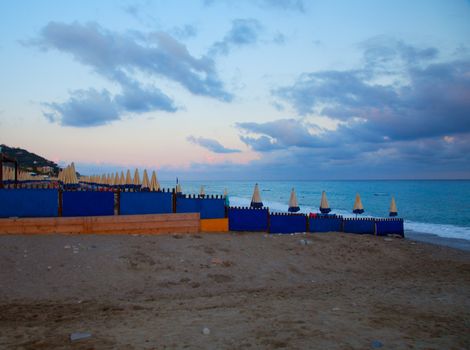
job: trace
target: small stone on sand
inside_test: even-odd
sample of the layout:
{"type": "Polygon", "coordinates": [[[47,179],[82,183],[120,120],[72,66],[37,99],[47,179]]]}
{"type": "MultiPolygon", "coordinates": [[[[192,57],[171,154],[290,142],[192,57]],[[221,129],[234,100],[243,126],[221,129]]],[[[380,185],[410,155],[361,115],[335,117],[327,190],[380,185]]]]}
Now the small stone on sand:
{"type": "Polygon", "coordinates": [[[78,333],[71,333],[70,336],[70,341],[72,342],[86,339],[91,338],[91,333],[82,333],[76,332],[78,333]]]}

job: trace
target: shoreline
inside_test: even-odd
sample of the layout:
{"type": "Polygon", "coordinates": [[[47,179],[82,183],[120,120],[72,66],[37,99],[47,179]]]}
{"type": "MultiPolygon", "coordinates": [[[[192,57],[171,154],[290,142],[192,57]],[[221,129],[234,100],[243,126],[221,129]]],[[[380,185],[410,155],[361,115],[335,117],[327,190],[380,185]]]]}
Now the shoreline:
{"type": "Polygon", "coordinates": [[[470,241],[465,239],[458,238],[444,237],[435,234],[420,232],[405,229],[405,239],[419,242],[423,242],[435,245],[453,248],[465,251],[470,252],[470,241]]]}

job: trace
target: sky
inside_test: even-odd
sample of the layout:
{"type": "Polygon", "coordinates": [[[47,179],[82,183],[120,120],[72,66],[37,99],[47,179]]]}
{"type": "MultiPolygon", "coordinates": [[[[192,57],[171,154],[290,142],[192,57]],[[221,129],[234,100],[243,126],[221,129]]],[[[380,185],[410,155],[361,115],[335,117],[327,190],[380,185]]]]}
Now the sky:
{"type": "Polygon", "coordinates": [[[75,163],[78,171],[85,174],[102,173],[137,167],[157,170],[160,179],[262,180],[371,179],[470,179],[470,1],[460,0],[373,1],[257,0],[74,1],[3,1],[0,5],[0,143],[29,150],[61,164],[75,163]]]}

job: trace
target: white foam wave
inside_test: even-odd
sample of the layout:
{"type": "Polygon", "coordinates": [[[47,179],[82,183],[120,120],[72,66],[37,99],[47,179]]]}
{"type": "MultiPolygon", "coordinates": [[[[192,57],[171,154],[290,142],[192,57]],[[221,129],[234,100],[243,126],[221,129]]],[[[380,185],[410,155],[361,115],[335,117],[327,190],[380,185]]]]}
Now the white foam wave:
{"type": "MultiPolygon", "coordinates": [[[[450,238],[456,238],[470,240],[470,228],[447,224],[441,224],[417,222],[406,220],[404,221],[405,231],[409,230],[418,233],[434,234],[441,237],[450,238]]],[[[263,201],[265,207],[269,207],[272,212],[287,212],[288,205],[283,203],[272,201],[263,201]]],[[[230,206],[242,206],[246,207],[250,205],[251,199],[247,198],[232,196],[234,197],[230,197],[230,206]]],[[[300,212],[307,214],[312,212],[314,213],[319,212],[318,208],[302,206],[300,212]]],[[[331,213],[341,215],[344,217],[354,217],[355,215],[349,212],[339,210],[335,210],[331,213]]],[[[364,215],[360,217],[368,217],[364,215]]]]}
{"type": "Polygon", "coordinates": [[[450,238],[458,238],[463,239],[470,240],[470,228],[447,224],[424,223],[420,222],[416,222],[405,220],[404,224],[405,226],[405,230],[409,230],[414,231],[418,233],[427,233],[436,235],[441,237],[450,238]]]}

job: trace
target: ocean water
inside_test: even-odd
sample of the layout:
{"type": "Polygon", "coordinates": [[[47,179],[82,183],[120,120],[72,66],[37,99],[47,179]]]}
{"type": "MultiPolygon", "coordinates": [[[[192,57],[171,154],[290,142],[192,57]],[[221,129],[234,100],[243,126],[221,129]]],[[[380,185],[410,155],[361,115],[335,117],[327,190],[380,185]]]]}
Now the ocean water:
{"type": "MultiPolygon", "coordinates": [[[[265,181],[259,182],[261,196],[265,206],[269,207],[272,211],[287,212],[291,188],[295,188],[300,207],[302,213],[318,212],[322,190],[326,191],[329,203],[333,213],[349,216],[353,216],[352,211],[356,193],[360,193],[365,212],[362,216],[388,217],[388,213],[391,197],[395,197],[399,217],[405,218],[405,232],[431,234],[446,238],[457,238],[470,241],[470,180],[410,180],[388,181],[362,181],[265,181]]],[[[255,183],[246,181],[181,181],[183,193],[197,194],[203,184],[206,194],[223,194],[225,187],[228,191],[231,206],[249,206],[255,183]]],[[[162,187],[175,187],[175,181],[161,181],[162,187]]]]}

